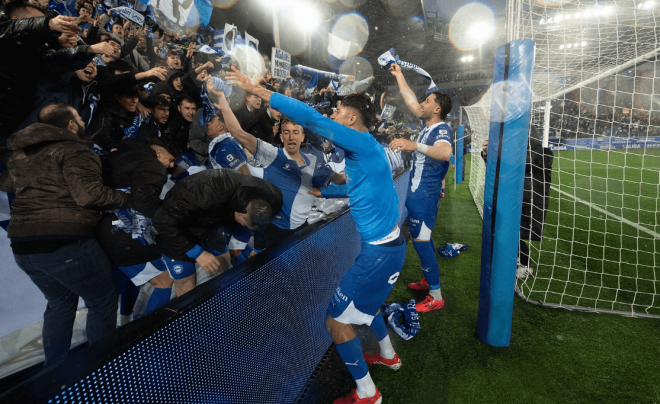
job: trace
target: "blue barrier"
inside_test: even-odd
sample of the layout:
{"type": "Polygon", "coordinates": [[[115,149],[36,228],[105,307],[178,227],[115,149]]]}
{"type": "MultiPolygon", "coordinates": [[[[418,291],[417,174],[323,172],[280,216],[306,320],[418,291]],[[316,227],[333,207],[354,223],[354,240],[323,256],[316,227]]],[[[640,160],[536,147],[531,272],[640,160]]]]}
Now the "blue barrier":
{"type": "MultiPolygon", "coordinates": [[[[361,242],[349,209],[345,209],[298,232],[276,247],[209,281],[151,313],[119,329],[104,341],[71,354],[65,362],[22,383],[0,396],[1,403],[181,403],[293,403],[333,342],[325,326],[327,307],[337,286],[359,253],[361,242]]],[[[404,207],[409,177],[409,171],[399,172],[395,183],[404,207]]]]}

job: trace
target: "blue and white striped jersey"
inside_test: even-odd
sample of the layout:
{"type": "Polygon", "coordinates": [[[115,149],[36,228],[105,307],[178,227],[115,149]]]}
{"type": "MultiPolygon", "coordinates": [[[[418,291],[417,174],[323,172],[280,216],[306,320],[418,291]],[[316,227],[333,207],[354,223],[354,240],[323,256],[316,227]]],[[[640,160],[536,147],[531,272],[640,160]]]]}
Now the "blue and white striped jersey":
{"type": "MultiPolygon", "coordinates": [[[[419,152],[413,152],[413,166],[410,187],[410,191],[414,193],[419,189],[440,192],[442,180],[444,179],[449,166],[449,161],[443,161],[435,160],[419,152]]],[[[417,142],[432,146],[442,142],[446,142],[451,146],[453,143],[453,133],[448,124],[443,121],[425,128],[420,133],[417,142]]]]}
{"type": "Polygon", "coordinates": [[[283,229],[294,229],[304,224],[308,217],[312,204],[315,200],[314,196],[306,193],[314,188],[325,188],[329,184],[333,171],[326,163],[312,154],[300,153],[306,164],[300,168],[297,162],[290,157],[284,149],[279,149],[259,139],[254,159],[263,167],[263,179],[278,187],[283,192],[283,207],[272,222],[276,226],[283,229]]]}

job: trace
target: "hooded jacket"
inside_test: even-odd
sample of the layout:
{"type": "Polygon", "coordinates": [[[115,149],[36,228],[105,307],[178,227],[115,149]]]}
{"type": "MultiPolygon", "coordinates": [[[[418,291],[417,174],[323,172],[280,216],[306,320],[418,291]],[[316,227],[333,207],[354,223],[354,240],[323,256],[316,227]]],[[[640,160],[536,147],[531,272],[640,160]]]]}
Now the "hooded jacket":
{"type": "Polygon", "coordinates": [[[8,140],[7,145],[13,152],[8,164],[8,168],[14,184],[15,197],[12,204],[11,218],[7,233],[10,238],[52,235],[66,235],[92,237],[94,227],[102,215],[102,210],[128,207],[128,199],[126,194],[103,185],[100,159],[90,148],[88,143],[69,131],[46,124],[37,123],[13,134],[8,140]]]}

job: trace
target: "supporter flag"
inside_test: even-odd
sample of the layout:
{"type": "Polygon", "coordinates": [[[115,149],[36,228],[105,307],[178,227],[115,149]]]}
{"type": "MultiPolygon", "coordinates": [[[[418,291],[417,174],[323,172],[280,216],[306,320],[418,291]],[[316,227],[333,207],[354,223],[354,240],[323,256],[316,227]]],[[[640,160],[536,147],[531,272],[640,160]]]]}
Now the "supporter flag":
{"type": "Polygon", "coordinates": [[[318,75],[315,74],[305,85],[305,97],[310,97],[312,94],[318,83],[318,75]]]}
{"type": "Polygon", "coordinates": [[[258,51],[259,40],[253,37],[249,34],[246,31],[245,36],[245,43],[249,46],[253,48],[258,51]]]}
{"type": "Polygon", "coordinates": [[[351,43],[350,41],[343,40],[343,39],[330,33],[329,32],[328,50],[329,62],[334,71],[338,71],[342,63],[347,59],[351,43]]]}
{"type": "Polygon", "coordinates": [[[238,37],[237,34],[237,30],[235,26],[227,23],[226,22],[224,30],[224,38],[222,44],[222,48],[225,54],[229,53],[233,50],[236,41],[238,37]]]}

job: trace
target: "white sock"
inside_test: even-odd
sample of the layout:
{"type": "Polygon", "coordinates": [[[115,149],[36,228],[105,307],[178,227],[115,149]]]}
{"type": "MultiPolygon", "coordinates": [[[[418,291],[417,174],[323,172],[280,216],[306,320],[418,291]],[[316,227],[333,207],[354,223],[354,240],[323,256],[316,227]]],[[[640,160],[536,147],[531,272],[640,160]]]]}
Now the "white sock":
{"type": "Polygon", "coordinates": [[[373,397],[376,393],[376,387],[369,373],[367,373],[362,379],[356,380],[357,388],[357,395],[361,398],[373,397]]]}
{"type": "Polygon", "coordinates": [[[440,289],[434,289],[436,290],[430,289],[429,292],[429,294],[433,299],[438,300],[442,300],[442,296],[441,291],[440,289]]]}
{"type": "Polygon", "coordinates": [[[391,341],[389,335],[382,339],[383,340],[378,341],[379,346],[380,354],[383,358],[390,359],[394,358],[395,354],[396,354],[391,343],[391,341]]]}

